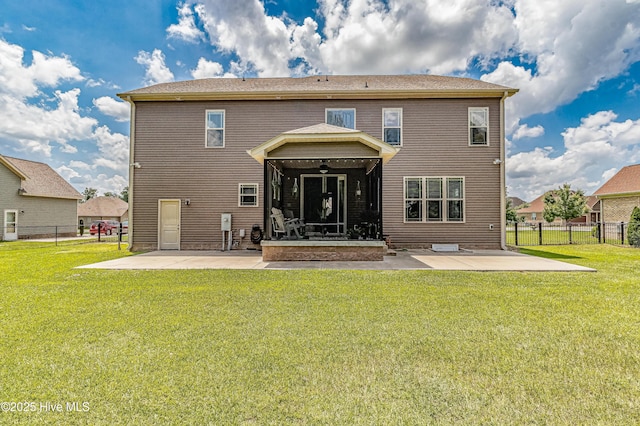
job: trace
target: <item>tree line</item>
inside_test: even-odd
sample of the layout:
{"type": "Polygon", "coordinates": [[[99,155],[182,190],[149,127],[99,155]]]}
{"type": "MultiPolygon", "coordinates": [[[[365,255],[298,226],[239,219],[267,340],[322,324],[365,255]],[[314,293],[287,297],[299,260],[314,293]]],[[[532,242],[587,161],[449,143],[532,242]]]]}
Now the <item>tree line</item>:
{"type": "MultiPolygon", "coordinates": [[[[119,198],[128,203],[128,199],[129,187],[125,186],[119,193],[108,191],[103,194],[102,196],[119,198]]],[[[83,199],[79,202],[83,203],[89,200],[98,196],[98,192],[96,188],[86,187],[82,193],[83,199]]]]}

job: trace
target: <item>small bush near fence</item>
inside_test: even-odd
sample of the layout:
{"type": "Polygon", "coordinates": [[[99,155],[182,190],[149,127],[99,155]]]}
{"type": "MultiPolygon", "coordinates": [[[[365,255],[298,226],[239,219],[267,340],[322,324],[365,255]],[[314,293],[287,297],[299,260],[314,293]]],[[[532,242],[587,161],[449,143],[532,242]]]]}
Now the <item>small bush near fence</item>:
{"type": "Polygon", "coordinates": [[[613,244],[622,245],[627,244],[628,224],[623,222],[616,223],[594,223],[588,224],[582,223],[568,224],[564,225],[539,223],[535,224],[517,223],[508,223],[506,233],[506,241],[508,245],[519,246],[552,245],[577,244],[613,244]]]}

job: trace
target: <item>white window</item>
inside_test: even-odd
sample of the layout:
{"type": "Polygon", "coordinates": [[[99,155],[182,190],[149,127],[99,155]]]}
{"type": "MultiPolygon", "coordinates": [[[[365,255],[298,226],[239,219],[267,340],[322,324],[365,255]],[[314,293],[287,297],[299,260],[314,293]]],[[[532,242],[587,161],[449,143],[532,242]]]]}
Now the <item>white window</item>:
{"type": "Polygon", "coordinates": [[[405,222],[421,222],[423,219],[423,178],[409,178],[405,178],[405,222]]]}
{"type": "Polygon", "coordinates": [[[402,145],[402,108],[385,108],[383,111],[383,138],[385,142],[391,145],[398,146],[402,145]]]}
{"type": "Polygon", "coordinates": [[[213,148],[223,148],[225,145],[225,134],[224,130],[225,126],[225,110],[206,110],[206,147],[213,148]]]}
{"type": "Polygon", "coordinates": [[[356,110],[352,108],[353,109],[338,109],[326,108],[326,123],[337,126],[351,129],[355,129],[356,110]]]}
{"type": "Polygon", "coordinates": [[[463,178],[446,178],[447,192],[447,209],[446,207],[447,215],[447,221],[463,222],[464,218],[463,209],[464,199],[463,195],[464,191],[464,183],[463,178]]]}
{"type": "Polygon", "coordinates": [[[239,207],[258,207],[258,184],[239,184],[239,207]]]}
{"type": "Polygon", "coordinates": [[[464,222],[464,177],[404,177],[405,222],[464,222]]]}
{"type": "Polygon", "coordinates": [[[487,107],[471,107],[468,109],[469,123],[469,145],[475,146],[476,145],[489,145],[489,132],[488,128],[489,116],[489,111],[487,107]]]}

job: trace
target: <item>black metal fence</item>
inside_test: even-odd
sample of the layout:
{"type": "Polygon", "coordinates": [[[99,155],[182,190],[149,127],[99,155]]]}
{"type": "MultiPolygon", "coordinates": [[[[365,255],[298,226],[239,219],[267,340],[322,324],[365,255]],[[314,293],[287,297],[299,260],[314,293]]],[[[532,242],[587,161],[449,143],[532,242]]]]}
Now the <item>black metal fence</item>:
{"type": "Polygon", "coordinates": [[[588,223],[546,224],[541,223],[531,224],[513,222],[507,225],[506,236],[507,245],[520,246],[551,245],[582,244],[614,244],[621,245],[628,244],[627,237],[628,223],[623,222],[613,223],[588,223]]]}
{"type": "Polygon", "coordinates": [[[98,229],[92,230],[88,227],[83,227],[75,225],[22,226],[22,225],[1,228],[0,241],[10,241],[17,238],[18,241],[22,241],[47,244],[53,243],[57,244],[78,244],[108,242],[113,243],[124,243],[128,241],[127,229],[123,228],[123,224],[118,224],[120,225],[112,229],[105,229],[99,224],[98,229]]]}

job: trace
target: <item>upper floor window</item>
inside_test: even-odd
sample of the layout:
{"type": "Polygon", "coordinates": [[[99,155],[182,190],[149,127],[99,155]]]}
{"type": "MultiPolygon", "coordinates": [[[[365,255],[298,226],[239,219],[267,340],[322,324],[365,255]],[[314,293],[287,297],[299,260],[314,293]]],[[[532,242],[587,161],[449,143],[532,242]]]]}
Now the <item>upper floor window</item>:
{"type": "Polygon", "coordinates": [[[385,142],[391,145],[398,146],[402,145],[402,108],[385,108],[383,111],[383,137],[385,142]]]}
{"type": "Polygon", "coordinates": [[[489,133],[488,128],[489,116],[488,118],[489,111],[487,107],[471,107],[468,109],[469,123],[469,145],[489,145],[489,133]]]}
{"type": "Polygon", "coordinates": [[[224,132],[225,124],[225,110],[206,110],[206,147],[220,148],[225,146],[225,136],[224,132]]]}
{"type": "Polygon", "coordinates": [[[258,207],[258,184],[239,184],[239,201],[238,205],[241,207],[249,206],[252,207],[258,207]]]}
{"type": "Polygon", "coordinates": [[[355,129],[355,125],[356,113],[355,109],[336,109],[326,108],[326,123],[337,126],[351,129],[355,129]]]}

